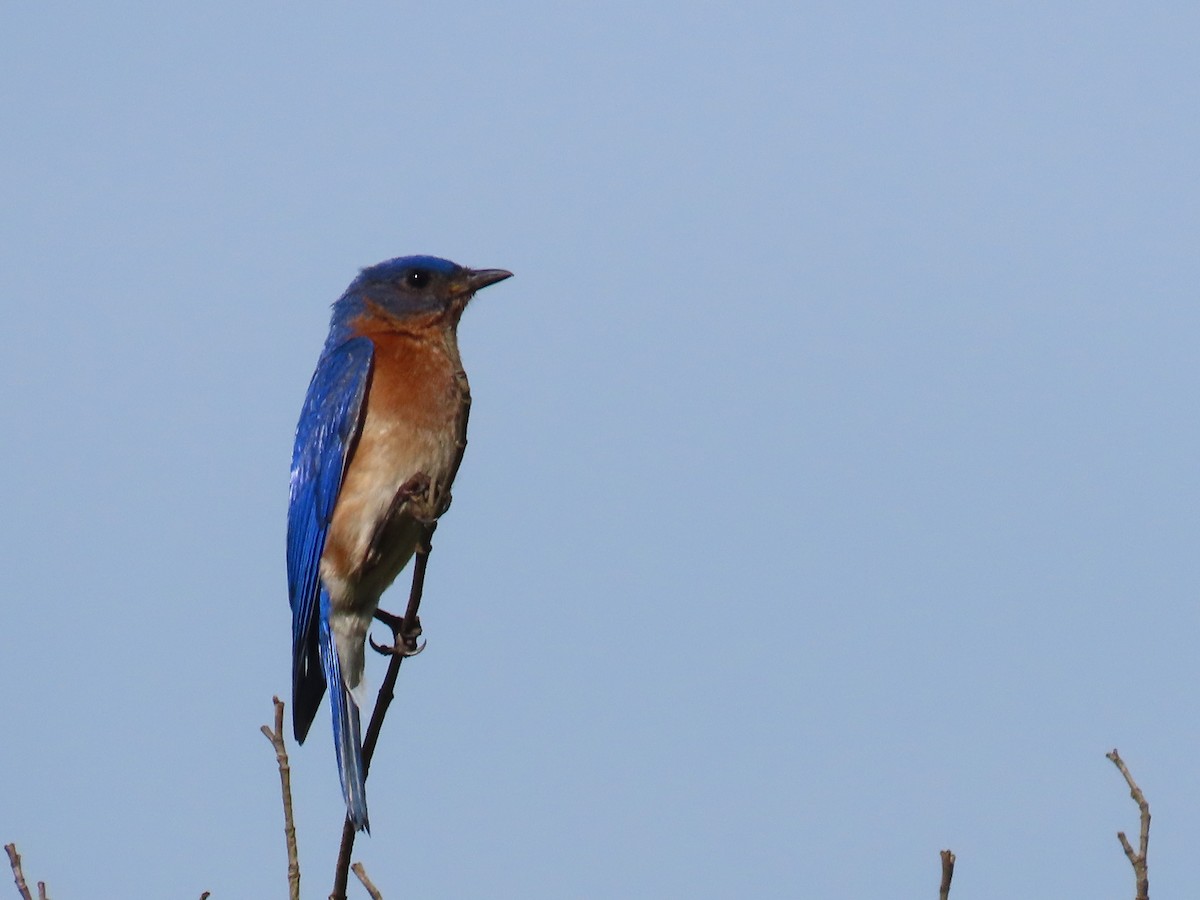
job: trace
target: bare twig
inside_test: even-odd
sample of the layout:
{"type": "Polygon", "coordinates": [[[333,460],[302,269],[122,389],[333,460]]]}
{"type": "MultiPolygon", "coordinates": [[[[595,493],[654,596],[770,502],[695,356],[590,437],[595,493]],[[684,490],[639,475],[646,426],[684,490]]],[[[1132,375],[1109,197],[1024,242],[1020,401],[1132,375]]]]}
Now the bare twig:
{"type": "Polygon", "coordinates": [[[8,855],[16,886],[23,900],[33,900],[22,871],[21,858],[16,849],[15,844],[6,844],[4,849],[8,855]]]}
{"type": "Polygon", "coordinates": [[[281,780],[282,799],[285,819],[285,837],[288,859],[289,900],[300,900],[300,874],[296,834],[293,815],[292,795],[290,783],[290,766],[285,744],[283,724],[285,704],[276,695],[273,699],[274,709],[274,732],[266,724],[260,729],[274,747],[281,780]]]}
{"type": "Polygon", "coordinates": [[[358,878],[373,900],[383,900],[382,895],[366,874],[365,868],[361,862],[357,862],[352,865],[351,869],[358,878]]]}
{"type": "Polygon", "coordinates": [[[38,881],[38,896],[39,900],[48,900],[46,887],[45,882],[38,881]]]}
{"type": "Polygon", "coordinates": [[[950,849],[940,851],[942,875],[939,891],[939,900],[948,900],[954,869],[956,856],[950,849]]]}
{"type": "Polygon", "coordinates": [[[199,900],[207,900],[211,896],[211,892],[205,891],[200,896],[199,900]]]}
{"type": "Polygon", "coordinates": [[[1124,778],[1130,790],[1131,797],[1138,805],[1140,816],[1139,850],[1135,852],[1123,831],[1117,833],[1118,839],[1134,871],[1136,888],[1135,900],[1148,900],[1148,878],[1147,857],[1150,822],[1151,818],[1149,806],[1142,791],[1134,780],[1128,768],[1115,748],[1105,756],[1114,763],[1124,778]]]}

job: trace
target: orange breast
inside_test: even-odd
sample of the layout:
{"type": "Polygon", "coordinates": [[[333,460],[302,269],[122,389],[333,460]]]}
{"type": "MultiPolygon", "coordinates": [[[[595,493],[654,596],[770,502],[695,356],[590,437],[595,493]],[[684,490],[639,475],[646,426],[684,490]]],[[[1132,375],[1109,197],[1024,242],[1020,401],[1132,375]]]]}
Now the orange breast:
{"type": "Polygon", "coordinates": [[[465,387],[454,331],[430,322],[430,327],[400,331],[372,319],[363,322],[362,332],[374,341],[375,353],[362,430],[347,467],[329,530],[321,566],[322,576],[335,599],[347,600],[351,594],[360,595],[360,602],[373,594],[375,601],[412,555],[417,531],[401,522],[386,522],[398,490],[419,472],[436,481],[446,478],[456,456],[457,421],[465,387]],[[367,561],[367,555],[377,530],[386,527],[390,544],[378,559],[367,561]]]}

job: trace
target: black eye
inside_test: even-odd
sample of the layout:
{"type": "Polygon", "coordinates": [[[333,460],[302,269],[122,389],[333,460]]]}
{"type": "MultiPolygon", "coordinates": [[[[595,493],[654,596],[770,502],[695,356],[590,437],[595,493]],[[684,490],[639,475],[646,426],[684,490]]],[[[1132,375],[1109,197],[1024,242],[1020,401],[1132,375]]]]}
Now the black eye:
{"type": "Polygon", "coordinates": [[[404,282],[407,287],[415,289],[423,289],[431,282],[431,275],[427,270],[419,269],[411,269],[404,275],[404,282]]]}

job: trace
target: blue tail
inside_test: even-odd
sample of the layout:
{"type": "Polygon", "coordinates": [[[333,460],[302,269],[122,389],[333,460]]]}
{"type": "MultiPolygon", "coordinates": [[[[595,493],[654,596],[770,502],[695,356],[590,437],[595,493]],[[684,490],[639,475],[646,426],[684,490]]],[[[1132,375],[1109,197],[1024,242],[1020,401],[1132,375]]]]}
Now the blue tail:
{"type": "Polygon", "coordinates": [[[348,818],[356,829],[369,831],[369,826],[365,788],[365,769],[362,756],[359,708],[344,683],[341,673],[340,662],[329,626],[329,597],[323,589],[320,598],[321,607],[319,645],[321,660],[329,690],[334,739],[342,790],[346,805],[348,818]]]}

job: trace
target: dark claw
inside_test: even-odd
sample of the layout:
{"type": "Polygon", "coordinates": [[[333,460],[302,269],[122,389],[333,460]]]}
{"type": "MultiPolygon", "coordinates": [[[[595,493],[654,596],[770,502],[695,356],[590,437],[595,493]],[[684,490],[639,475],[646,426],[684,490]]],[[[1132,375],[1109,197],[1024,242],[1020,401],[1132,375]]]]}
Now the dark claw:
{"type": "Polygon", "coordinates": [[[402,647],[399,642],[395,644],[382,645],[374,641],[373,637],[368,636],[371,648],[382,655],[391,656],[412,657],[420,654],[427,645],[427,641],[422,641],[418,644],[415,639],[404,641],[402,647]]]}
{"type": "Polygon", "coordinates": [[[419,618],[414,619],[410,629],[405,632],[405,621],[403,617],[395,615],[378,608],[374,614],[374,618],[387,625],[393,631],[393,644],[380,644],[368,635],[368,640],[372,649],[383,655],[415,656],[425,648],[425,641],[418,645],[417,639],[422,633],[422,627],[419,618]]]}
{"type": "Polygon", "coordinates": [[[449,508],[452,501],[451,492],[447,489],[436,492],[426,476],[420,473],[413,479],[423,479],[424,490],[410,494],[410,499],[420,502],[407,509],[408,514],[419,524],[426,526],[435,525],[438,520],[449,508]]]}
{"type": "MultiPolygon", "coordinates": [[[[438,499],[437,510],[435,518],[442,516],[449,509],[452,502],[452,496],[451,491],[447,488],[438,499]]],[[[429,524],[428,522],[423,524],[429,524]]]]}

